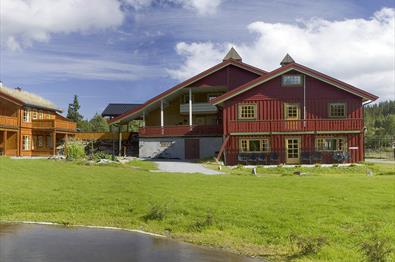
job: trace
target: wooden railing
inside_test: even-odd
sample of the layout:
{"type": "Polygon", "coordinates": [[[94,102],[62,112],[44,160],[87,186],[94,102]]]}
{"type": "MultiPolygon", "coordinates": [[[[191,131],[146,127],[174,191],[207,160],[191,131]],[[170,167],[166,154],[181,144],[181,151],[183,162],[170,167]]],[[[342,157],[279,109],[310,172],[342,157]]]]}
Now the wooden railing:
{"type": "Polygon", "coordinates": [[[16,117],[2,116],[0,114],[0,126],[9,127],[18,127],[18,119],[16,117]]]}
{"type": "Polygon", "coordinates": [[[40,120],[32,120],[32,128],[45,129],[58,129],[72,131],[76,131],[76,123],[74,122],[57,119],[44,119],[40,120]]]}
{"type": "Polygon", "coordinates": [[[197,136],[210,135],[208,136],[215,135],[222,135],[223,131],[222,125],[209,125],[211,126],[203,125],[196,125],[192,126],[182,125],[176,126],[154,127],[143,127],[139,129],[139,137],[160,136],[197,136]]]}
{"type": "Polygon", "coordinates": [[[229,121],[229,127],[228,132],[231,133],[266,132],[286,132],[309,131],[347,131],[362,130],[364,125],[363,123],[363,119],[325,119],[313,120],[274,120],[252,121],[229,121]]]}

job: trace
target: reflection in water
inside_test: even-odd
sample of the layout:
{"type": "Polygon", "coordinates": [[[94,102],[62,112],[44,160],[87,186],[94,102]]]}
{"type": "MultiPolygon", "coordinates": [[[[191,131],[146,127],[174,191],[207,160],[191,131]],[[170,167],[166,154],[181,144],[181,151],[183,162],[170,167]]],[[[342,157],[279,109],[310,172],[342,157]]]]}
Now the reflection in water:
{"type": "Polygon", "coordinates": [[[57,261],[55,262],[71,261],[76,262],[80,261],[89,262],[112,261],[116,262],[121,261],[135,262],[139,261],[154,261],[169,262],[186,261],[190,262],[197,261],[222,261],[237,262],[258,261],[253,259],[213,249],[204,248],[171,240],[138,233],[123,231],[102,229],[80,228],[67,228],[59,226],[50,226],[27,224],[0,224],[0,261],[5,262],[11,261],[48,262],[57,261]]]}

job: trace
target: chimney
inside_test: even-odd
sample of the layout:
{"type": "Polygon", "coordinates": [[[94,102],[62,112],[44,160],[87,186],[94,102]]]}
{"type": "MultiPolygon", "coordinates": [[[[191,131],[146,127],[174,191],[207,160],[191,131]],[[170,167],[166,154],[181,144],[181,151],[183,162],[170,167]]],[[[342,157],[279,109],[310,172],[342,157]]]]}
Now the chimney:
{"type": "Polygon", "coordinates": [[[295,62],[291,56],[287,53],[286,55],[280,63],[281,66],[284,66],[288,64],[295,63],[295,62]]]}
{"type": "Polygon", "coordinates": [[[22,88],[20,87],[16,87],[15,90],[20,91],[22,91],[22,88]]]}

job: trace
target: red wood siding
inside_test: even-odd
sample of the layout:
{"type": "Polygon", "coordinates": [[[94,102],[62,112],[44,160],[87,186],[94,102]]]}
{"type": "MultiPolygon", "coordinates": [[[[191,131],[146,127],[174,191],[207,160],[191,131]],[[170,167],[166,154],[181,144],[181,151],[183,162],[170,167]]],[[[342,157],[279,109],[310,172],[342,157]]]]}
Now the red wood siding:
{"type": "Polygon", "coordinates": [[[233,89],[254,79],[259,77],[259,75],[232,65],[219,70],[216,72],[207,76],[200,80],[190,85],[196,87],[207,85],[212,86],[226,86],[229,90],[233,89]]]}
{"type": "MultiPolygon", "coordinates": [[[[286,135],[255,136],[231,136],[227,144],[226,155],[226,164],[230,165],[234,165],[238,163],[237,157],[239,153],[239,143],[240,139],[245,138],[257,138],[261,139],[265,138],[270,140],[270,151],[278,153],[279,159],[279,163],[285,163],[285,138],[300,138],[301,147],[299,152],[311,152],[315,151],[315,142],[316,138],[325,137],[344,137],[347,143],[347,148],[346,150],[349,154],[350,158],[348,162],[355,163],[359,162],[364,161],[364,155],[363,132],[358,134],[320,135],[309,134],[297,135],[292,134],[286,135]],[[349,149],[357,147],[359,149],[349,149]]],[[[322,163],[332,163],[332,157],[331,159],[332,152],[326,152],[321,152],[322,156],[322,163]]]]}

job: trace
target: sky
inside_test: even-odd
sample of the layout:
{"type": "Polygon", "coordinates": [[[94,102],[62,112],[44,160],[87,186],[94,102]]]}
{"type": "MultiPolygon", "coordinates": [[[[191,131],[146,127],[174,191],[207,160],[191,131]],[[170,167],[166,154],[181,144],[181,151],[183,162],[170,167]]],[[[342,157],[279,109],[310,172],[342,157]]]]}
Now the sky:
{"type": "Polygon", "coordinates": [[[82,116],[90,119],[96,112],[101,113],[108,103],[141,103],[184,80],[220,62],[231,46],[235,47],[245,62],[269,71],[277,68],[287,52],[299,63],[322,72],[380,96],[381,101],[395,98],[395,1],[387,0],[364,1],[360,0],[333,0],[327,1],[309,0],[87,0],[0,0],[0,80],[8,87],[19,87],[47,98],[66,111],[75,94],[79,96],[82,116]]]}

